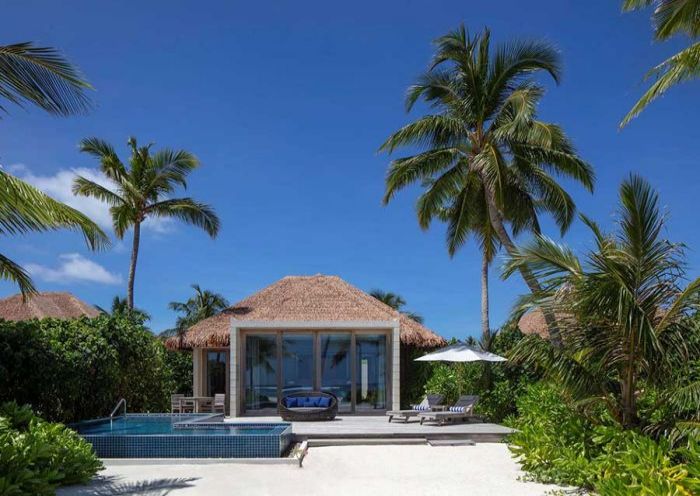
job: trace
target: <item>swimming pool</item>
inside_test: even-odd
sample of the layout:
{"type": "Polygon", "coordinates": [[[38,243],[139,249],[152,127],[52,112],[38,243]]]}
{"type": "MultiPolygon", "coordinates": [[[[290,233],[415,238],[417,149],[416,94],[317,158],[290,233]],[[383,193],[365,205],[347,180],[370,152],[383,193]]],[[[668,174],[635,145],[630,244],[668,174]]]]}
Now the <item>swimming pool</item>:
{"type": "Polygon", "coordinates": [[[292,442],[291,423],[270,423],[228,424],[223,422],[221,416],[204,415],[152,414],[129,414],[113,419],[99,419],[77,423],[71,426],[93,446],[98,456],[104,458],[277,458],[283,456],[292,442]]]}

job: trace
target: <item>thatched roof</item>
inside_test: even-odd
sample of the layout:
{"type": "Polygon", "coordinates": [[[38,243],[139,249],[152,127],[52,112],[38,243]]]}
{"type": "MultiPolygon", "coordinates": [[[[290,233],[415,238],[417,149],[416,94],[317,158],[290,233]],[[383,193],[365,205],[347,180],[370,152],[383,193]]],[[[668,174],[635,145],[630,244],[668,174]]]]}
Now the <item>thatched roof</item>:
{"type": "Polygon", "coordinates": [[[86,303],[69,293],[65,292],[46,292],[36,294],[23,301],[21,293],[0,300],[0,319],[15,321],[49,318],[68,319],[78,318],[83,316],[94,317],[99,316],[99,311],[94,307],[86,303]]]}
{"type": "Polygon", "coordinates": [[[545,339],[549,338],[549,333],[548,326],[546,322],[544,314],[541,309],[537,308],[530,310],[522,316],[518,322],[518,327],[523,334],[536,334],[545,339]]]}
{"type": "Polygon", "coordinates": [[[231,320],[243,321],[383,321],[399,319],[401,341],[405,344],[422,347],[434,347],[446,345],[446,341],[429,329],[401,314],[387,305],[336,276],[314,275],[316,276],[288,276],[242,300],[217,315],[199,322],[188,330],[182,341],[177,337],[168,338],[165,345],[172,349],[199,347],[227,347],[229,343],[231,320]]]}

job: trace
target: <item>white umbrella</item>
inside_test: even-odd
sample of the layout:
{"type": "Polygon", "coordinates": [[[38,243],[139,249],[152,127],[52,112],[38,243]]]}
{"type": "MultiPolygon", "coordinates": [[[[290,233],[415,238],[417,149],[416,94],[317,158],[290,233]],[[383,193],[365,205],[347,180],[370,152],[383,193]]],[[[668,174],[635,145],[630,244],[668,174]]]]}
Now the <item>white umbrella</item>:
{"type": "Polygon", "coordinates": [[[507,359],[498,355],[486,351],[478,350],[461,343],[457,343],[446,347],[418,358],[414,361],[435,361],[458,362],[468,362],[479,361],[500,362],[507,361],[507,359]]]}

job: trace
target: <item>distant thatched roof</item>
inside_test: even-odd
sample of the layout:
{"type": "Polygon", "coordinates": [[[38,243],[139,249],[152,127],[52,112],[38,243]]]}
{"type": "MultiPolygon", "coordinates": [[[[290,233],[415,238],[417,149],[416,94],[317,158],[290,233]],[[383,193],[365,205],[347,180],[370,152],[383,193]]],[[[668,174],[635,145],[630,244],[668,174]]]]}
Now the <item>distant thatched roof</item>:
{"type": "Polygon", "coordinates": [[[548,326],[546,322],[544,314],[541,309],[536,308],[529,311],[522,316],[518,322],[518,327],[523,334],[536,334],[545,339],[549,337],[549,333],[548,326]]]}
{"type": "Polygon", "coordinates": [[[0,319],[15,321],[49,318],[68,319],[78,318],[83,316],[94,317],[98,316],[100,312],[95,308],[67,292],[47,292],[34,295],[23,301],[21,293],[0,300],[0,319]]]}
{"type": "Polygon", "coordinates": [[[375,298],[335,276],[314,275],[316,276],[288,276],[235,304],[217,315],[199,322],[188,330],[181,343],[179,338],[173,337],[166,340],[166,345],[172,349],[180,348],[229,346],[231,319],[243,321],[383,321],[399,319],[401,343],[422,347],[434,347],[446,345],[446,341],[429,329],[403,315],[375,298]]]}

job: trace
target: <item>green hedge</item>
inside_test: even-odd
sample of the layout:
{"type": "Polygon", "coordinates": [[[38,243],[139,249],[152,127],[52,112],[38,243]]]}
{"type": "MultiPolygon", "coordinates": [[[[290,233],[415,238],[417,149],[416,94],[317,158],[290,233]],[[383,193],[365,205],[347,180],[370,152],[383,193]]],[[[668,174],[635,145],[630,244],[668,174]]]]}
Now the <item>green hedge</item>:
{"type": "Polygon", "coordinates": [[[672,449],[668,441],[662,437],[658,442],[639,432],[630,430],[622,431],[601,412],[589,411],[587,417],[575,409],[555,386],[539,383],[528,387],[526,393],[518,399],[518,416],[508,423],[519,431],[509,437],[510,450],[517,456],[523,468],[533,480],[583,487],[602,495],[620,496],[647,495],[683,495],[700,494],[700,448],[692,439],[682,448],[672,449]]]}
{"type": "Polygon", "coordinates": [[[54,494],[56,486],[88,482],[103,466],[92,450],[92,446],[71,430],[60,424],[49,423],[34,415],[29,407],[19,407],[15,402],[0,404],[0,496],[34,495],[38,496],[54,494]]]}
{"type": "Polygon", "coordinates": [[[129,412],[167,411],[169,407],[169,394],[185,387],[176,382],[182,379],[182,363],[177,374],[172,369],[173,361],[186,360],[187,355],[170,360],[162,343],[137,319],[126,316],[103,316],[91,319],[61,320],[49,319],[20,322],[0,321],[0,401],[16,401],[21,404],[29,404],[46,419],[67,422],[105,416],[121,397],[126,398],[129,412]]]}

